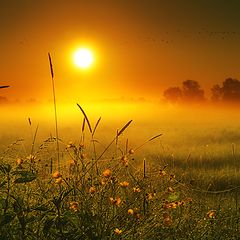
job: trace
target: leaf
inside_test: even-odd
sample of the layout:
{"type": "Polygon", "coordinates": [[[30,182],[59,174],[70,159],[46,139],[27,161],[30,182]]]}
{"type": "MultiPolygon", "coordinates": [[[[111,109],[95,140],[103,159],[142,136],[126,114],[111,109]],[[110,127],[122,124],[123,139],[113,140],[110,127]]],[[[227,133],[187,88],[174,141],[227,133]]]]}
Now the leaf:
{"type": "Polygon", "coordinates": [[[23,183],[30,182],[36,179],[37,178],[37,174],[32,172],[24,171],[20,171],[16,174],[20,174],[22,176],[18,178],[16,179],[15,179],[14,183],[23,183]]]}
{"type": "Polygon", "coordinates": [[[11,165],[9,164],[1,164],[0,167],[0,171],[1,171],[5,174],[10,172],[11,170],[11,165]]]}
{"type": "Polygon", "coordinates": [[[52,226],[54,222],[54,218],[47,218],[45,222],[44,221],[43,232],[44,236],[48,236],[49,235],[49,231],[52,226]]]}
{"type": "Polygon", "coordinates": [[[0,227],[5,226],[3,225],[9,224],[12,220],[13,222],[14,217],[15,219],[16,214],[14,213],[5,213],[4,215],[0,217],[0,227]]]}
{"type": "Polygon", "coordinates": [[[88,118],[86,114],[80,105],[77,103],[77,105],[80,109],[84,116],[86,120],[91,134],[92,134],[92,129],[88,118]]]}
{"type": "Polygon", "coordinates": [[[126,124],[125,125],[117,134],[117,136],[120,136],[131,123],[133,121],[131,120],[126,124]]]}
{"type": "Polygon", "coordinates": [[[178,200],[180,196],[181,195],[177,192],[169,194],[168,199],[169,201],[173,202],[178,200]]]}

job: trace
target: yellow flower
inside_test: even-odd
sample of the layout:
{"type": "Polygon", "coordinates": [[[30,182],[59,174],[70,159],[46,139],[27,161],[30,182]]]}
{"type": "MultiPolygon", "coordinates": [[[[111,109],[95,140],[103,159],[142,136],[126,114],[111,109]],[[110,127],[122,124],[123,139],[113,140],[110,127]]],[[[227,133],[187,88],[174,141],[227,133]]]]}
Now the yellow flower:
{"type": "Polygon", "coordinates": [[[128,213],[129,215],[133,215],[134,214],[134,210],[132,209],[128,209],[128,213]]]}
{"type": "Polygon", "coordinates": [[[83,153],[80,155],[81,159],[86,159],[87,155],[86,153],[83,153]]]}
{"type": "Polygon", "coordinates": [[[56,184],[61,184],[63,180],[60,176],[59,179],[58,177],[55,181],[56,184]]]}
{"type": "Polygon", "coordinates": [[[61,177],[61,173],[60,175],[59,171],[57,171],[53,173],[52,176],[53,178],[57,178],[61,177]]]}
{"type": "Polygon", "coordinates": [[[166,175],[166,172],[164,170],[160,170],[159,172],[160,176],[162,176],[166,175]]]}
{"type": "Polygon", "coordinates": [[[137,193],[141,192],[141,189],[138,187],[133,187],[133,192],[137,193]]]}
{"type": "Polygon", "coordinates": [[[208,218],[212,219],[215,218],[216,214],[216,211],[214,210],[210,210],[207,214],[208,218]]]}
{"type": "Polygon", "coordinates": [[[67,148],[72,148],[76,146],[72,143],[74,142],[69,142],[67,146],[67,148]]]}
{"type": "Polygon", "coordinates": [[[120,186],[124,188],[128,187],[129,186],[129,182],[125,181],[124,181],[120,183],[120,186]]]}
{"type": "Polygon", "coordinates": [[[147,193],[146,195],[146,199],[149,201],[153,200],[153,199],[155,195],[155,193],[147,193]]]}
{"type": "Polygon", "coordinates": [[[122,164],[127,167],[128,165],[128,158],[125,156],[124,155],[121,159],[122,164]]]}
{"type": "Polygon", "coordinates": [[[121,202],[121,201],[120,197],[118,197],[115,199],[111,197],[108,199],[110,199],[110,203],[113,205],[120,206],[121,202]]]}
{"type": "Polygon", "coordinates": [[[172,187],[168,187],[167,190],[167,191],[171,193],[175,191],[174,190],[172,187]]]}
{"type": "Polygon", "coordinates": [[[33,163],[36,158],[36,157],[31,154],[27,157],[25,157],[29,160],[30,160],[31,163],[33,163]]]}
{"type": "Polygon", "coordinates": [[[134,149],[130,149],[129,152],[129,154],[134,154],[135,150],[134,152],[134,149]]]}
{"type": "Polygon", "coordinates": [[[122,234],[122,230],[121,230],[117,228],[114,230],[114,233],[117,235],[121,235],[122,234]]]}
{"type": "Polygon", "coordinates": [[[79,207],[79,206],[78,202],[74,201],[70,202],[70,209],[74,211],[74,212],[78,211],[79,207]]]}
{"type": "Polygon", "coordinates": [[[89,189],[89,193],[92,194],[96,192],[96,190],[94,186],[91,186],[89,189]]]}
{"type": "Polygon", "coordinates": [[[110,177],[112,173],[111,169],[107,169],[103,171],[103,176],[107,178],[109,178],[110,177]]]}
{"type": "Polygon", "coordinates": [[[164,213],[163,216],[163,222],[164,226],[168,227],[168,226],[172,225],[172,221],[171,217],[168,213],[164,213]]]}
{"type": "Polygon", "coordinates": [[[23,162],[24,161],[20,158],[16,158],[18,159],[16,161],[17,165],[21,165],[23,162]]]}
{"type": "Polygon", "coordinates": [[[75,164],[75,161],[72,159],[69,160],[69,165],[72,166],[76,165],[75,164]]]}

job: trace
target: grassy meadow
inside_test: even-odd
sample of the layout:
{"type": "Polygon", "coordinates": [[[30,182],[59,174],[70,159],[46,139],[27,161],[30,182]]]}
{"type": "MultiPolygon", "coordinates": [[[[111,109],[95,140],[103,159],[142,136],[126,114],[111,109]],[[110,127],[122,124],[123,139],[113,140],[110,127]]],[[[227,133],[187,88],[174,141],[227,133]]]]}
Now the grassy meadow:
{"type": "Polygon", "coordinates": [[[82,110],[76,105],[63,106],[59,103],[58,112],[58,123],[59,139],[56,139],[52,106],[25,107],[28,116],[24,115],[21,107],[1,107],[10,114],[1,118],[0,155],[0,239],[154,239],[240,239],[240,173],[239,169],[240,151],[240,140],[239,115],[235,109],[189,108],[166,106],[156,103],[141,103],[131,102],[122,104],[85,104],[82,110]]]}

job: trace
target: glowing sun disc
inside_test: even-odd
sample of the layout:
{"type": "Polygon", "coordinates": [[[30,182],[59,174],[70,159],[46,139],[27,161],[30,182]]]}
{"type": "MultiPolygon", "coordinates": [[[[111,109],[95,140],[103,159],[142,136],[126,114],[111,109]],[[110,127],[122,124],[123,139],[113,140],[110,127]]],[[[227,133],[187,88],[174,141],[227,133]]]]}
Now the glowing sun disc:
{"type": "Polygon", "coordinates": [[[76,65],[77,66],[81,68],[86,68],[90,66],[93,62],[93,55],[91,51],[88,49],[82,48],[78,50],[74,53],[74,62],[76,65]]]}

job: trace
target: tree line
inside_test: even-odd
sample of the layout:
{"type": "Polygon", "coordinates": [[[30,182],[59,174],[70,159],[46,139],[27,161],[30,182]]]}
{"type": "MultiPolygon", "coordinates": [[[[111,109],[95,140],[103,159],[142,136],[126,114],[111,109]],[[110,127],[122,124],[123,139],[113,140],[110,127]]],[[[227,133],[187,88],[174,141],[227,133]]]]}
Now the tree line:
{"type": "MultiPolygon", "coordinates": [[[[198,82],[194,80],[186,80],[182,82],[182,86],[180,87],[170,87],[168,88],[163,92],[164,100],[171,103],[185,103],[183,102],[189,103],[204,102],[208,99],[205,98],[205,93],[198,82]]],[[[213,85],[211,89],[211,95],[210,97],[212,102],[236,103],[240,103],[240,83],[239,79],[227,78],[220,84],[213,85]]]]}

